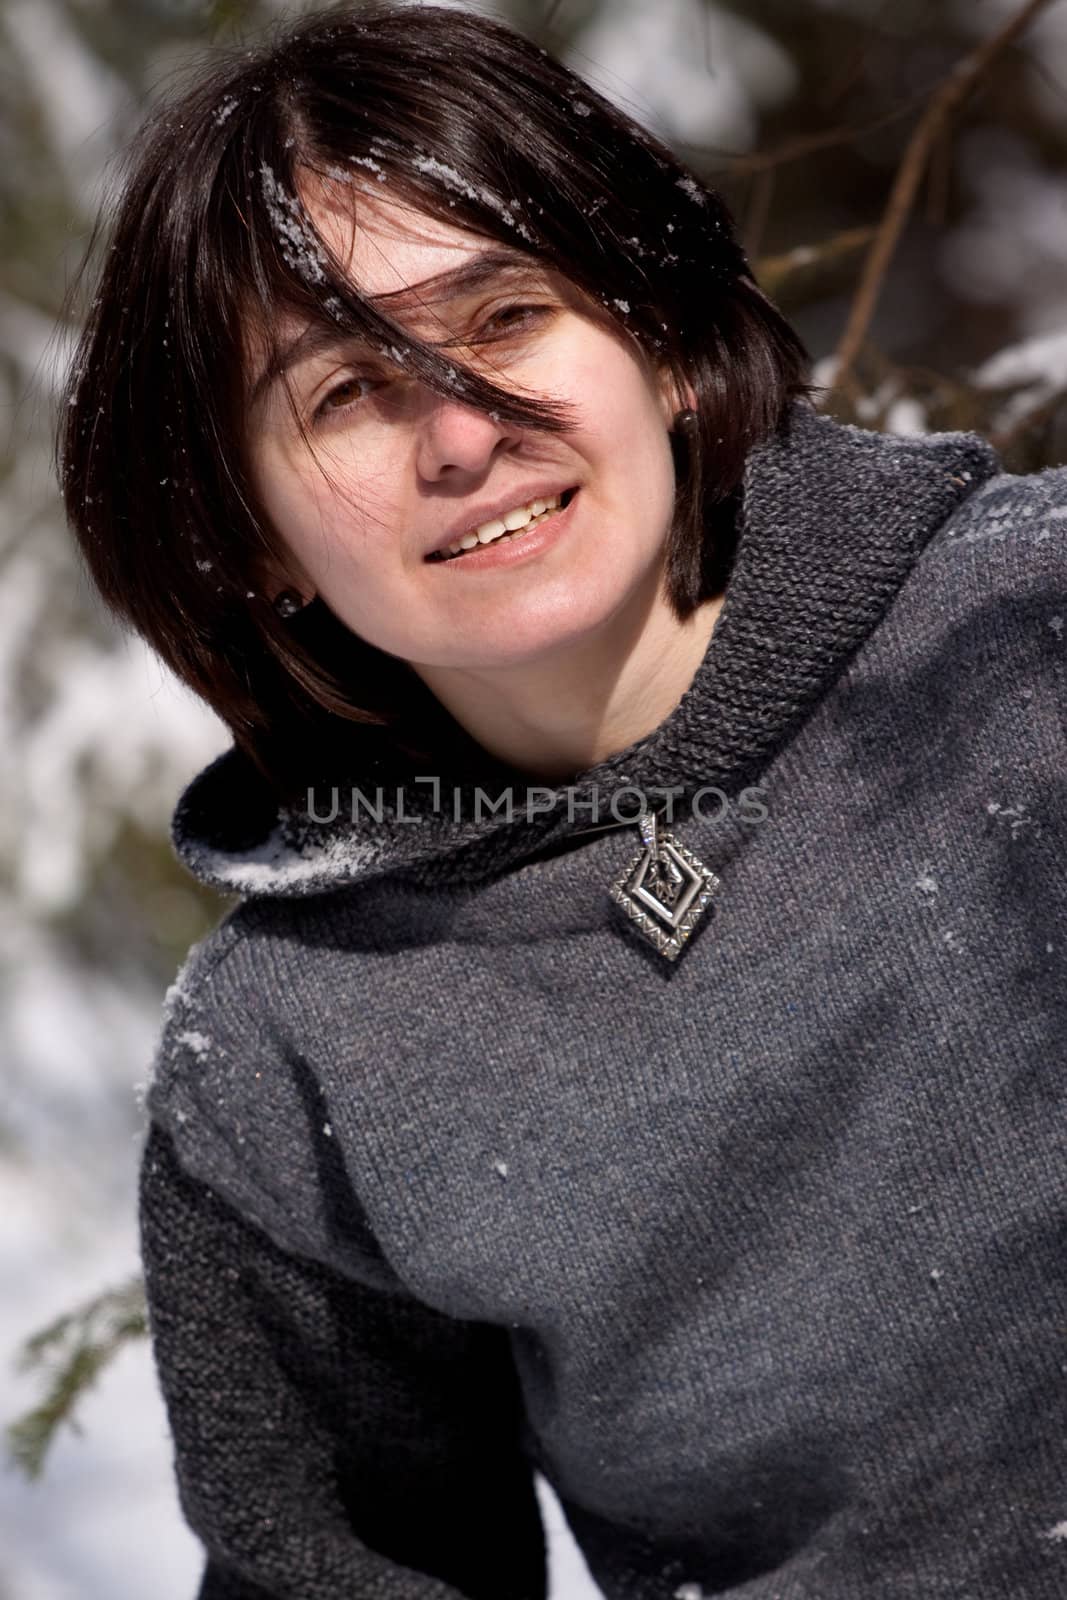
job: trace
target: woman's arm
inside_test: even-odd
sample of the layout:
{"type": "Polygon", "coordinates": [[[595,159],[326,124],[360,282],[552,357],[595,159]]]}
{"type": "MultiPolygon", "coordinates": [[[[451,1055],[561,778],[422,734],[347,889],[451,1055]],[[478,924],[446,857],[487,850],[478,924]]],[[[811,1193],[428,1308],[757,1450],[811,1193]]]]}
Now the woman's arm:
{"type": "Polygon", "coordinates": [[[520,1403],[504,1331],[458,1321],[285,1252],[179,1165],[168,1133],[151,1124],[141,1170],[142,1250],[155,1359],[174,1437],[179,1493],[184,1515],[207,1549],[207,1564],[198,1600],[528,1600],[544,1600],[544,1541],[530,1466],[519,1450],[520,1403]]]}

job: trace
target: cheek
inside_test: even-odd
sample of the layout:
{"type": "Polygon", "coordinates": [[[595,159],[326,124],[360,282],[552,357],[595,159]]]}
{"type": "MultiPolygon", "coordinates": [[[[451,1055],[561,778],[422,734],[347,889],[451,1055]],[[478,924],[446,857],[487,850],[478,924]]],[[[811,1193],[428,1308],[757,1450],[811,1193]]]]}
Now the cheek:
{"type": "Polygon", "coordinates": [[[253,477],[259,497],[277,535],[296,563],[316,585],[345,571],[367,565],[376,547],[376,533],[386,535],[390,526],[388,486],[355,474],[341,452],[322,451],[318,462],[305,456],[295,460],[279,456],[264,463],[253,477]]]}
{"type": "Polygon", "coordinates": [[[635,359],[613,341],[605,341],[605,348],[583,361],[572,379],[577,378],[584,413],[591,431],[608,446],[622,452],[634,473],[664,459],[669,465],[670,453],[666,438],[668,422],[660,396],[635,359]]]}
{"type": "Polygon", "coordinates": [[[672,506],[675,493],[675,471],[666,418],[658,394],[631,365],[605,371],[600,380],[603,399],[597,410],[597,427],[605,449],[617,464],[618,474],[626,483],[626,494],[631,503],[654,509],[657,515],[672,506]]]}

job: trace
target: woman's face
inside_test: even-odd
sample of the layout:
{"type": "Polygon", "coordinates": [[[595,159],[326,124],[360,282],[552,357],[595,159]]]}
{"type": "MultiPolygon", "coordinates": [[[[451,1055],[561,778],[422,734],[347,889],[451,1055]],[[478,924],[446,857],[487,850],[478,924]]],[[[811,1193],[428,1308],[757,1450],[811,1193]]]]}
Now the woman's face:
{"type": "MultiPolygon", "coordinates": [[[[503,273],[448,300],[435,291],[384,309],[406,328],[434,341],[474,336],[487,327],[506,336],[478,350],[456,344],[456,357],[506,388],[570,405],[576,428],[552,435],[503,422],[456,399],[442,397],[349,342],[295,352],[295,363],[251,405],[250,446],[253,483],[290,559],[277,584],[320,596],[346,625],[369,643],[414,664],[469,672],[519,666],[593,637],[628,605],[641,615],[659,601],[663,551],[673,512],[675,481],[667,429],[676,406],[635,341],[592,312],[570,284],[545,270],[524,281],[503,273]],[[450,560],[440,553],[467,533],[562,496],[563,508],[513,538],[491,539],[450,560]],[[286,393],[286,384],[312,444],[305,442],[286,393]]],[[[324,194],[307,206],[364,295],[408,289],[469,262],[488,242],[376,195],[361,200],[355,228],[351,209],[324,194]]],[[[295,321],[277,330],[285,347],[305,330],[295,321]]]]}

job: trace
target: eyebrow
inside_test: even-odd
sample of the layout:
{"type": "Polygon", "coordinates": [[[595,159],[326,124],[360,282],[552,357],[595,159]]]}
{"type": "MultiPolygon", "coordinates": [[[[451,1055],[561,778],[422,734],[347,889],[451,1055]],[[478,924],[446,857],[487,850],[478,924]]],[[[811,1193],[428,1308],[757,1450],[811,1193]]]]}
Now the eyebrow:
{"type": "MultiPolygon", "coordinates": [[[[460,299],[482,288],[491,280],[504,280],[502,287],[516,287],[545,277],[544,265],[506,247],[478,251],[461,265],[433,276],[418,283],[368,298],[370,305],[388,304],[391,313],[460,299]]],[[[287,345],[273,350],[269,359],[252,386],[248,403],[254,407],[263,400],[267,392],[297,365],[314,357],[352,344],[354,337],[330,323],[314,321],[287,345]]]]}

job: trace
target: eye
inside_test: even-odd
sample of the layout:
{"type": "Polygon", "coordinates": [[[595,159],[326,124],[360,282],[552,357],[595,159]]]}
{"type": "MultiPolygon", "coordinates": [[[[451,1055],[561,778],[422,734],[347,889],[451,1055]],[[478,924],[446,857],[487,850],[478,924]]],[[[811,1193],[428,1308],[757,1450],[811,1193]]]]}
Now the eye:
{"type": "Polygon", "coordinates": [[[317,419],[348,410],[358,405],[382,380],[367,376],[350,375],[330,389],[315,408],[314,415],[317,419]]]}
{"type": "Polygon", "coordinates": [[[506,305],[491,313],[484,326],[491,332],[507,333],[523,331],[549,315],[551,310],[550,306],[515,303],[506,305]]]}

